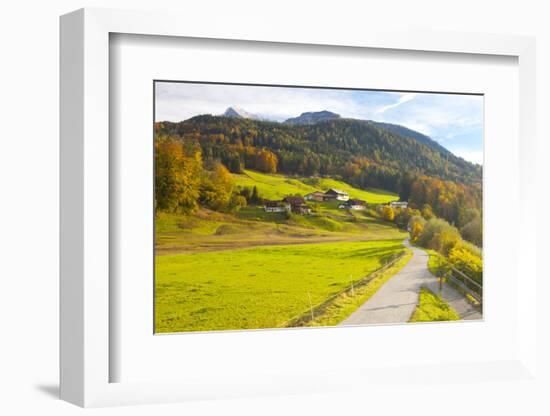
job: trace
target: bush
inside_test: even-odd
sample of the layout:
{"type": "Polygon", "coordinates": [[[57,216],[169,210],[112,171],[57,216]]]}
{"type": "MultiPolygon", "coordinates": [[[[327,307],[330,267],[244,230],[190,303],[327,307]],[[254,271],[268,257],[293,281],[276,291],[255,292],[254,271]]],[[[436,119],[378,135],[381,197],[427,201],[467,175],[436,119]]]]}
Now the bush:
{"type": "Polygon", "coordinates": [[[461,241],[453,247],[449,252],[448,258],[452,265],[480,284],[482,284],[483,274],[483,264],[482,257],[476,254],[470,245],[461,241]]]}
{"type": "Polygon", "coordinates": [[[239,209],[247,206],[247,201],[245,197],[241,195],[237,194],[233,194],[230,201],[230,206],[231,210],[239,210],[239,209]]]}
{"type": "Polygon", "coordinates": [[[417,241],[421,246],[435,250],[446,256],[447,256],[450,251],[461,239],[459,231],[444,220],[435,218],[428,221],[425,225],[417,241]]]}
{"type": "Polygon", "coordinates": [[[407,209],[401,209],[397,210],[394,222],[397,225],[401,228],[406,228],[409,224],[411,218],[415,216],[419,216],[421,211],[410,208],[405,208],[407,209]]]}

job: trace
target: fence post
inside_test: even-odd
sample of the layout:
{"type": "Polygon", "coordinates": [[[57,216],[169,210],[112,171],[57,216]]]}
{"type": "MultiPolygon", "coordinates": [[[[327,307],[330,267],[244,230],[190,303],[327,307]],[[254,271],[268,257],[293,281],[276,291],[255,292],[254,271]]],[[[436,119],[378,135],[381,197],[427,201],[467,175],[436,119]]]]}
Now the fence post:
{"type": "Polygon", "coordinates": [[[311,318],[312,322],[314,320],[314,316],[312,304],[310,293],[308,290],[308,295],[310,306],[311,318]]]}

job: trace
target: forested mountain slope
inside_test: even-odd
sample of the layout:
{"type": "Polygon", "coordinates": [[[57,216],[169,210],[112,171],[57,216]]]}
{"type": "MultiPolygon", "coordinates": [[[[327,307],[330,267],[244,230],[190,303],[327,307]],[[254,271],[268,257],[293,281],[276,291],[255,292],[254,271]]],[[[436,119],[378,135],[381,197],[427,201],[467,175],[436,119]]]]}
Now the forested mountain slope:
{"type": "Polygon", "coordinates": [[[200,145],[204,160],[215,159],[220,160],[233,172],[241,172],[245,167],[269,172],[274,170],[263,168],[253,161],[259,158],[251,148],[268,150],[276,156],[276,171],[299,175],[338,175],[359,185],[377,187],[397,191],[397,183],[402,175],[426,175],[465,184],[472,184],[481,182],[481,166],[470,163],[456,156],[426,136],[400,126],[353,119],[336,119],[308,124],[278,123],[239,118],[203,115],[179,123],[165,122],[157,123],[157,133],[177,136],[200,145]]]}

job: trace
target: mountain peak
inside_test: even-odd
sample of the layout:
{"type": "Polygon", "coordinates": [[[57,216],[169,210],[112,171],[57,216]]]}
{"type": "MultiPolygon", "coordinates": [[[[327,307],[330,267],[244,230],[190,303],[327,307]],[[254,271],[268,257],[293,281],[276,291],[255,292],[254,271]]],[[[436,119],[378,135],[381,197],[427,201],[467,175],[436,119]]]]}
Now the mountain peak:
{"type": "Polygon", "coordinates": [[[250,113],[241,108],[234,106],[232,106],[227,108],[225,112],[224,111],[223,116],[228,117],[238,118],[255,119],[260,119],[257,115],[250,113]]]}
{"type": "Polygon", "coordinates": [[[290,118],[285,121],[285,123],[294,125],[299,124],[314,124],[318,122],[324,121],[328,121],[338,119],[342,117],[340,115],[326,110],[315,112],[304,112],[299,116],[294,118],[290,118]]]}

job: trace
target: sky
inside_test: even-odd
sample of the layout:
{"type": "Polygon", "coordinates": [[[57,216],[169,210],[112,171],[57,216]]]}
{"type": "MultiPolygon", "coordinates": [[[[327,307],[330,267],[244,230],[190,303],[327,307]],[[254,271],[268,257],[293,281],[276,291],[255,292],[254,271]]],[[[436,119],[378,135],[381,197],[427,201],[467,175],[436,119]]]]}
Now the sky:
{"type": "Polygon", "coordinates": [[[220,115],[230,106],[237,107],[266,119],[279,121],[298,116],[303,112],[327,110],[348,118],[354,118],[399,124],[427,135],[456,155],[474,163],[483,164],[483,96],[434,93],[422,93],[312,88],[269,87],[261,86],[178,83],[180,82],[157,82],[155,89],[155,121],[182,121],[197,115],[205,114],[220,115]]]}

